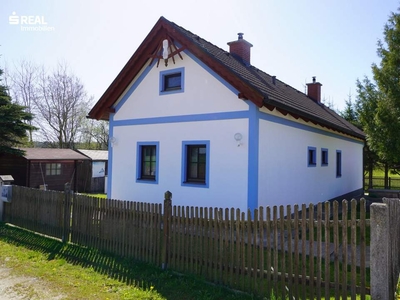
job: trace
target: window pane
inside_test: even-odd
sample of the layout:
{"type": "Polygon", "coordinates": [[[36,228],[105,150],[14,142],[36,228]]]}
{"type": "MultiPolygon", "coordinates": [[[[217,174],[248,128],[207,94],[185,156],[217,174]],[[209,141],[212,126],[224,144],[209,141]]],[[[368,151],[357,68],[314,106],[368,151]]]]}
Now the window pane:
{"type": "Polygon", "coordinates": [[[201,179],[205,179],[206,169],[206,165],[205,163],[203,164],[199,164],[198,167],[198,178],[201,179]]]}
{"type": "Polygon", "coordinates": [[[197,167],[198,167],[197,163],[191,163],[190,165],[190,169],[189,178],[191,178],[196,179],[197,177],[197,169],[198,171],[197,167]]]}
{"type": "Polygon", "coordinates": [[[178,74],[165,75],[164,80],[164,86],[165,90],[172,89],[179,89],[181,86],[181,73],[176,73],[178,74]]]}
{"type": "Polygon", "coordinates": [[[141,146],[142,157],[141,158],[141,170],[140,177],[146,179],[155,179],[156,167],[156,146],[141,146]]]}
{"type": "Polygon", "coordinates": [[[204,145],[187,145],[187,168],[186,181],[200,182],[204,182],[206,177],[206,156],[207,150],[204,145]]]}

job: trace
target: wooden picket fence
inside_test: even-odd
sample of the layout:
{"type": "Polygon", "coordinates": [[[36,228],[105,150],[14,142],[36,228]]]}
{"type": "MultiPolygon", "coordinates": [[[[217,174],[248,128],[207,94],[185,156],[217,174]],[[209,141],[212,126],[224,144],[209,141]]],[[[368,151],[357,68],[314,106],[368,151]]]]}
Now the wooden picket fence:
{"type": "Polygon", "coordinates": [[[369,284],[369,256],[370,224],[365,200],[356,201],[328,202],[315,205],[261,207],[253,211],[242,212],[238,209],[177,206],[172,206],[172,194],[167,192],[163,203],[156,204],[95,198],[77,194],[42,191],[14,186],[12,203],[5,203],[3,220],[21,227],[81,245],[96,248],[121,256],[134,258],[182,273],[198,275],[209,281],[260,296],[270,297],[273,293],[277,299],[322,299],[337,298],[366,299],[370,293],[369,284]]]}

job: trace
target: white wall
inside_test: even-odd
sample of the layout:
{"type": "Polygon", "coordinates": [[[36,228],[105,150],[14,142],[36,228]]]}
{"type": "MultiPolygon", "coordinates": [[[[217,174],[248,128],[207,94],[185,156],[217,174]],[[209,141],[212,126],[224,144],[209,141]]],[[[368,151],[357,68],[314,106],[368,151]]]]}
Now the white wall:
{"type": "Polygon", "coordinates": [[[259,168],[259,205],[265,206],[270,205],[313,203],[327,200],[362,188],[363,161],[363,144],[355,143],[343,138],[327,136],[317,131],[306,130],[301,126],[296,127],[260,119],[259,168]],[[308,167],[307,160],[309,146],[317,148],[316,167],[308,167]],[[336,150],[342,150],[342,174],[341,178],[336,178],[336,150]],[[328,166],[321,166],[321,148],[328,148],[328,166]]]}
{"type": "Polygon", "coordinates": [[[113,146],[112,177],[112,198],[117,199],[147,202],[162,202],[165,191],[170,190],[173,194],[173,204],[214,207],[233,207],[243,209],[247,209],[247,172],[248,150],[247,145],[248,119],[236,119],[232,120],[207,121],[127,126],[114,126],[114,136],[118,142],[113,146]],[[210,140],[210,178],[209,188],[204,188],[181,186],[182,142],[191,140],[210,140]],[[143,142],[148,141],[159,141],[159,179],[158,184],[151,184],[136,182],[136,149],[137,141],[143,142]],[[239,131],[243,136],[242,144],[239,148],[233,137],[239,131]]]}
{"type": "MultiPolygon", "coordinates": [[[[186,54],[182,52],[183,60],[175,56],[176,65],[170,60],[167,68],[162,61],[157,68],[155,64],[127,100],[115,114],[114,120],[121,120],[143,118],[198,114],[222,112],[233,111],[248,110],[248,105],[243,101],[238,99],[238,95],[234,93],[219,81],[204,68],[186,54]],[[174,69],[184,67],[185,80],[184,92],[167,95],[159,95],[159,75],[161,71],[174,69]]],[[[120,98],[123,98],[128,89],[120,98]]]]}

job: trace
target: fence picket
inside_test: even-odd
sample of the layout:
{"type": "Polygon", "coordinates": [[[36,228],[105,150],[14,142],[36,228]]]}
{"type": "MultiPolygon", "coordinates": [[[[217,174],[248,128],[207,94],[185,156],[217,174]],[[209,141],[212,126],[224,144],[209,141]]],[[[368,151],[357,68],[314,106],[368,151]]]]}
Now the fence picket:
{"type": "Polygon", "coordinates": [[[338,214],[339,216],[338,202],[334,200],[333,205],[333,221],[334,221],[333,225],[334,231],[333,229],[334,239],[334,269],[335,291],[335,299],[339,300],[340,298],[340,291],[339,286],[340,282],[339,255],[339,227],[338,214]]]}
{"type": "MultiPolygon", "coordinates": [[[[356,270],[357,268],[356,243],[357,234],[356,229],[357,205],[357,202],[354,198],[351,201],[351,254],[351,282],[355,282],[356,283],[358,282],[357,277],[356,270]]],[[[354,300],[356,299],[356,290],[355,285],[351,285],[351,299],[354,300]]]]}
{"type": "Polygon", "coordinates": [[[299,207],[296,203],[296,205],[294,205],[294,230],[295,234],[294,238],[294,263],[295,281],[294,286],[295,284],[295,290],[294,288],[295,295],[295,299],[300,299],[299,296],[300,275],[299,268],[300,268],[299,263],[300,265],[299,258],[299,207]]]}
{"type": "Polygon", "coordinates": [[[325,261],[324,259],[325,267],[325,299],[329,299],[330,297],[330,244],[330,204],[329,202],[325,202],[325,211],[324,209],[325,217],[325,225],[324,223],[325,229],[325,261]]]}
{"type": "Polygon", "coordinates": [[[321,298],[321,289],[322,267],[322,216],[322,203],[317,204],[317,248],[316,265],[317,275],[316,273],[317,278],[316,285],[316,296],[318,300],[322,299],[321,298]]]}
{"type": "Polygon", "coordinates": [[[342,219],[341,223],[342,233],[342,286],[346,288],[342,288],[342,297],[343,299],[347,299],[347,256],[347,227],[348,229],[347,224],[348,216],[347,218],[348,210],[348,204],[346,200],[342,200],[342,219]]]}

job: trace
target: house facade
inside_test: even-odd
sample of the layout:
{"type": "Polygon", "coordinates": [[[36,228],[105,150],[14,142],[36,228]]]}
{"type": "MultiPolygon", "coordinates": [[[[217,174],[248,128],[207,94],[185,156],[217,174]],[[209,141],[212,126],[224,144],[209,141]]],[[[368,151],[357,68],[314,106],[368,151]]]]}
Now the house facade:
{"type": "Polygon", "coordinates": [[[250,64],[250,52],[251,44],[243,39],[243,34],[239,34],[238,40],[228,43],[230,52],[223,50],[181,27],[161,17],[149,34],[88,115],[92,118],[109,120],[110,132],[107,193],[109,198],[148,202],[162,202],[164,191],[172,191],[174,205],[185,205],[215,207],[255,208],[259,206],[317,202],[356,195],[362,193],[364,134],[320,102],[321,84],[315,81],[309,84],[307,95],[287,85],[275,77],[257,69],[250,64]]]}

